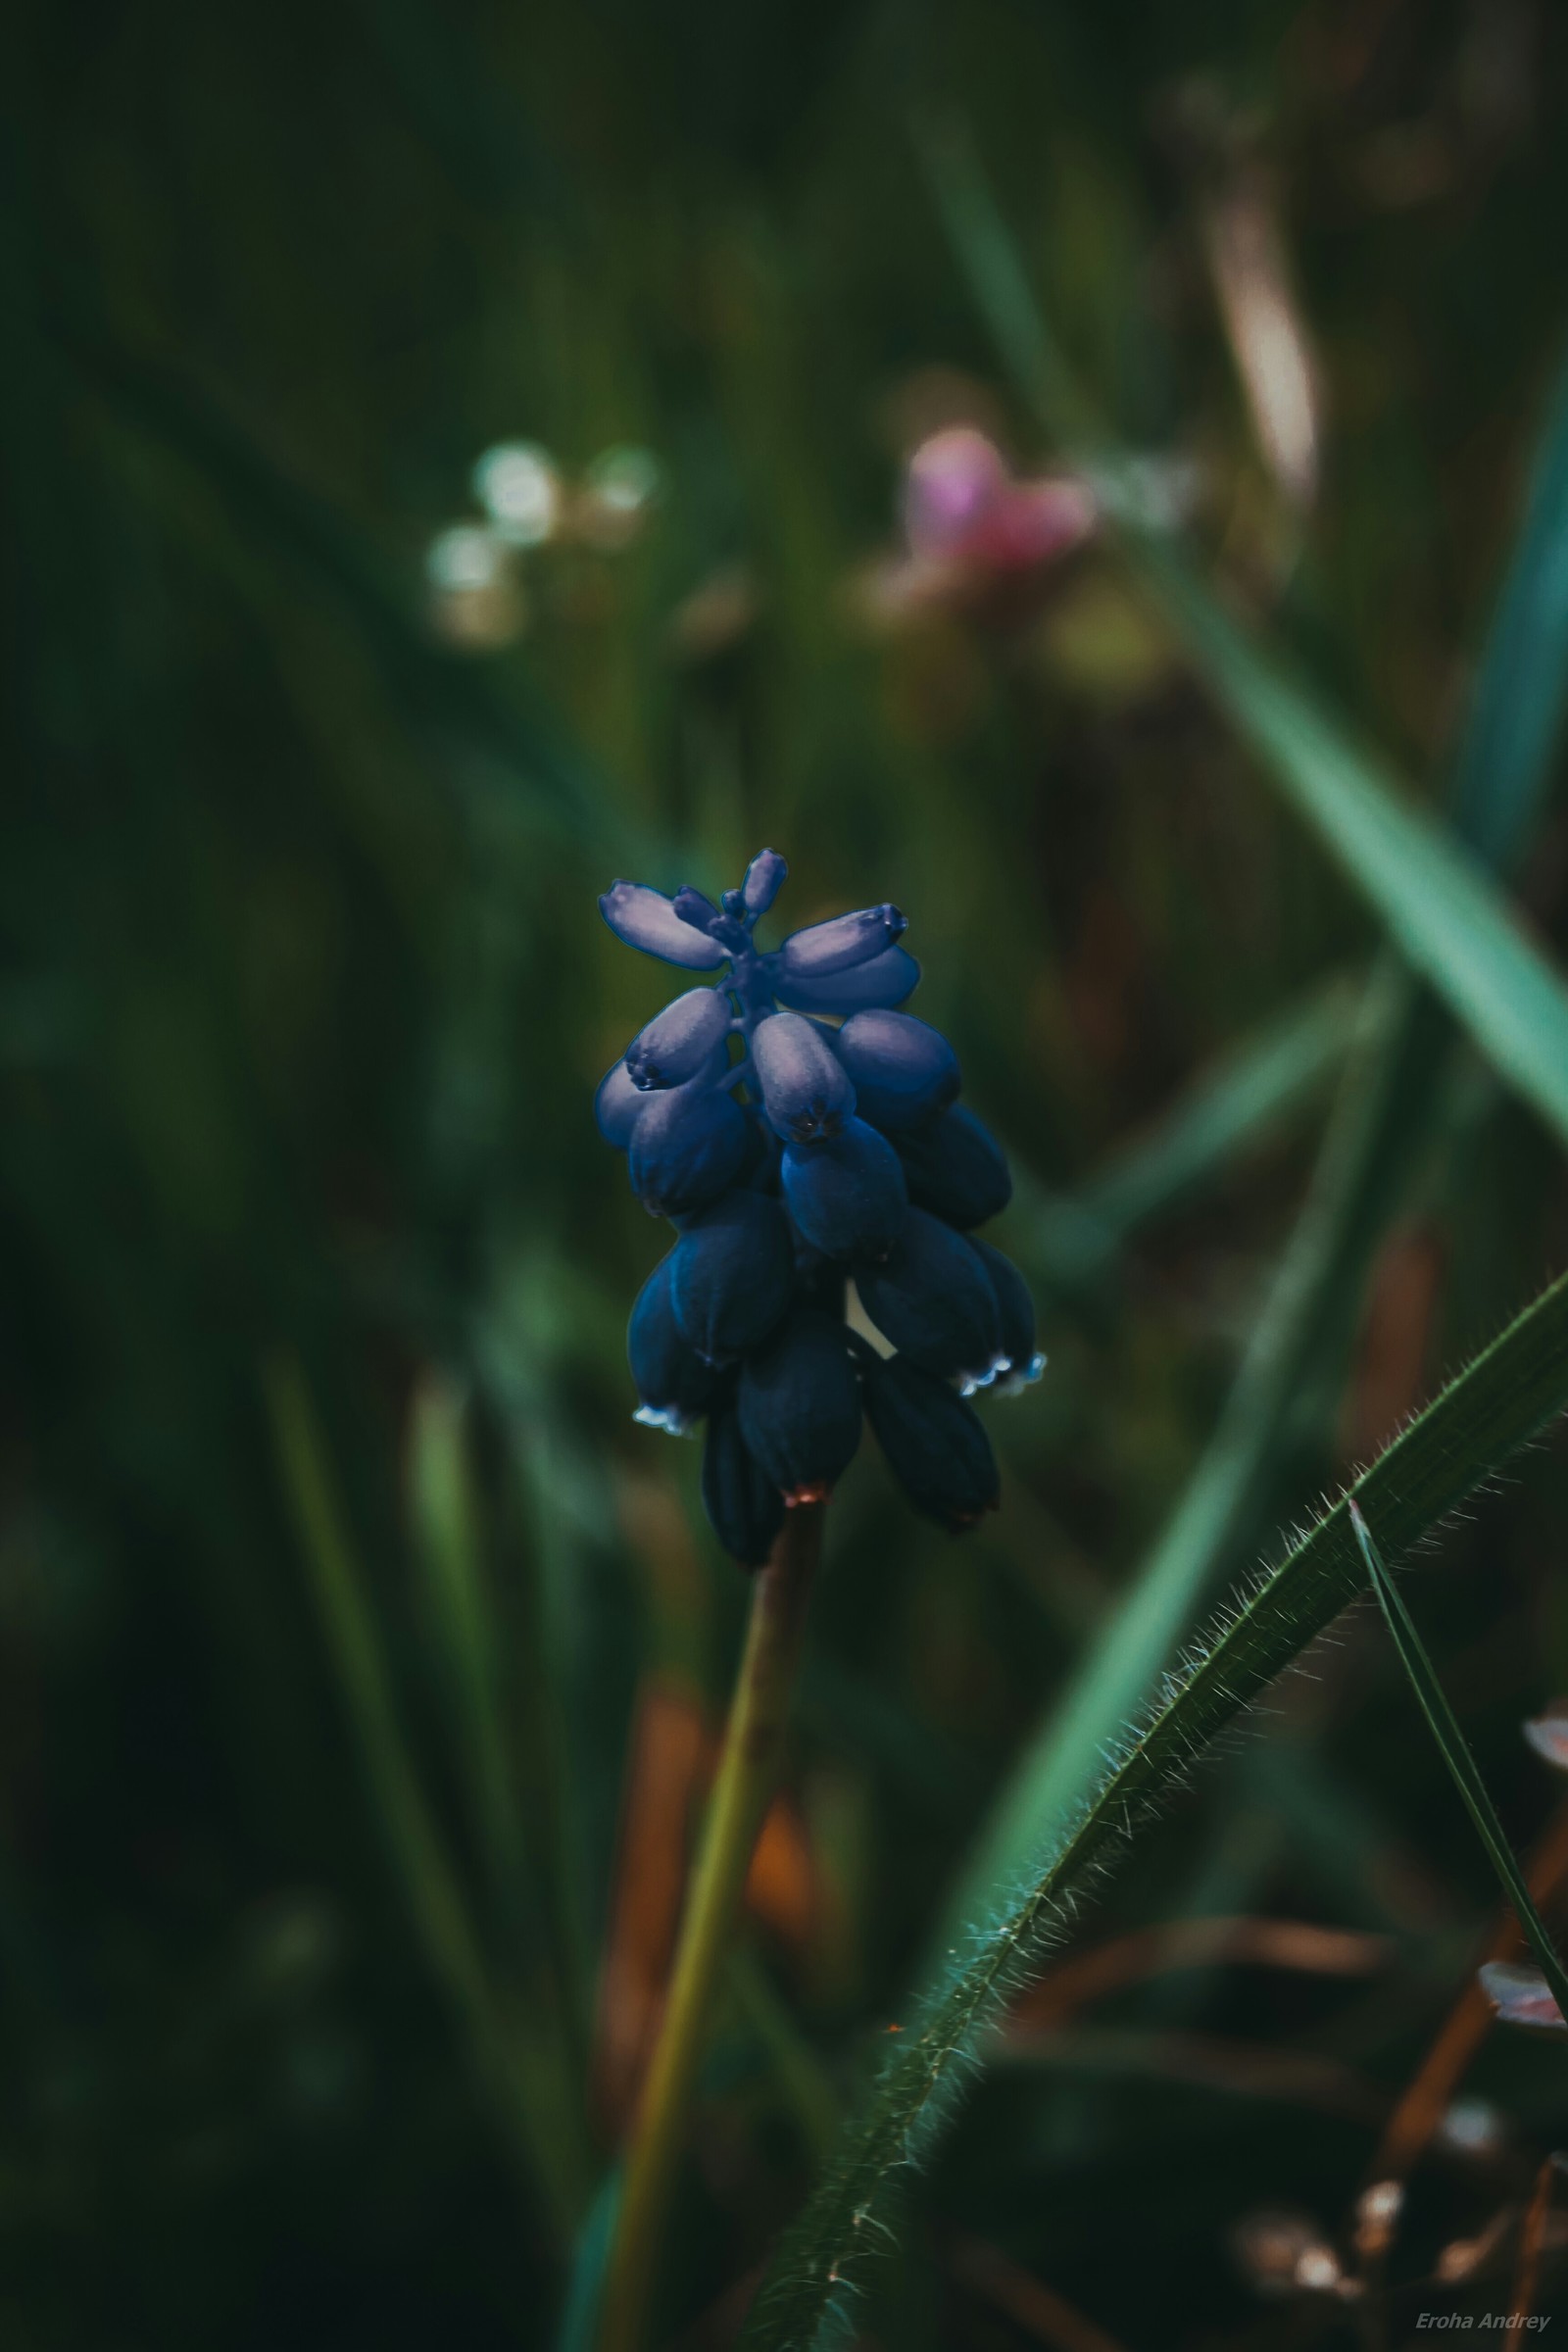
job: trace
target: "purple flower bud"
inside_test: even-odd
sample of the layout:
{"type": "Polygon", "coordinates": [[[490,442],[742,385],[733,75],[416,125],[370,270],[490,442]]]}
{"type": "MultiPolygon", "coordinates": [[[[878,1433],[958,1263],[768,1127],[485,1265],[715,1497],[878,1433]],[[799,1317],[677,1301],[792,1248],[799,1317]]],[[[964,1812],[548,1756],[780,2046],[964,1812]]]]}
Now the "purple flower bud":
{"type": "Polygon", "coordinates": [[[627,1150],[639,1115],[646,1105],[646,1098],[634,1084],[623,1057],[615,1063],[601,1082],[595,1096],[595,1118],[600,1132],[605,1141],[618,1150],[627,1150]]]}
{"type": "Polygon", "coordinates": [[[869,1319],[894,1348],[923,1369],[941,1378],[971,1377],[982,1384],[993,1376],[1003,1351],[1001,1315],[987,1272],[963,1237],[927,1212],[912,1207],[906,1212],[895,1247],[883,1264],[857,1270],[856,1286],[869,1319]]]}
{"type": "Polygon", "coordinates": [[[860,1392],[845,1325],[807,1308],[793,1315],[777,1337],[744,1364],[736,1396],[740,1432],[752,1455],[790,1504],[825,1500],[857,1450],[861,1427],[860,1392]]]}
{"type": "Polygon", "coordinates": [[[674,1315],[672,1282],[675,1254],[672,1250],[661,1261],[642,1288],[632,1309],[627,1332],[628,1360],[641,1403],[638,1419],[681,1433],[708,1408],[716,1389],[716,1375],[679,1332],[674,1315]]]}
{"type": "Polygon", "coordinates": [[[632,1188],[651,1214],[669,1216],[689,1214],[710,1205],[734,1181],[747,1160],[750,1145],[749,1121],[730,1094],[697,1082],[645,1097],[645,1107],[638,1117],[629,1148],[629,1172],[632,1188]]]}
{"type": "Polygon", "coordinates": [[[914,1508],[955,1533],[971,1527],[1000,1501],[1000,1476],[988,1437],[972,1407],[944,1381],[901,1355],[885,1360],[867,1353],[864,1384],[865,1413],[891,1469],[914,1508]]]}
{"type": "Polygon", "coordinates": [[[913,991],[920,977],[919,962],[901,947],[892,946],[862,964],[820,977],[793,978],[783,971],[779,956],[763,957],[764,974],[771,993],[786,1004],[803,1011],[847,1014],[869,1006],[891,1007],[902,1004],[913,991]]]}
{"type": "Polygon", "coordinates": [[[723,1055],[732,1018],[727,996],[716,988],[696,988],[678,998],[646,1026],[626,1052],[625,1064],[634,1085],[644,1091],[664,1089],[682,1084],[710,1070],[716,1055],[723,1055]]]}
{"type": "Polygon", "coordinates": [[[758,1463],[743,1440],[737,1412],[728,1406],[714,1411],[710,1419],[704,1453],[701,1487],[708,1517],[724,1548],[746,1567],[764,1565],[785,1518],[783,1494],[758,1463]]]}
{"type": "Polygon", "coordinates": [[[856,1091],[826,1035],[814,1023],[795,1012],[771,1013],[758,1023],[751,1041],[752,1058],[766,1116],[775,1133],[784,1140],[806,1142],[837,1134],[856,1107],[856,1091]]]}
{"type": "Polygon", "coordinates": [[[1011,1197],[1011,1180],[1004,1153],[986,1126],[962,1105],[954,1105],[925,1126],[897,1135],[897,1147],[905,1167],[910,1201],[962,1230],[976,1226],[1004,1208],[1011,1197]]]}
{"type": "Polygon", "coordinates": [[[716,1363],[745,1354],[764,1341],[789,1310],[794,1269],[793,1244],[780,1203],[755,1191],[734,1191],[685,1225],[672,1256],[671,1294],[676,1324],[683,1338],[706,1361],[716,1363]]]}
{"type": "Polygon", "coordinates": [[[896,943],[907,927],[906,919],[898,907],[885,904],[834,918],[791,934],[778,952],[779,969],[786,979],[814,981],[868,961],[896,943]]]}
{"type": "Polygon", "coordinates": [[[887,1009],[866,1009],[847,1019],[833,1041],[838,1056],[855,1085],[859,1115],[881,1129],[898,1130],[914,1124],[950,1103],[959,1091],[959,1069],[953,1049],[937,1030],[912,1016],[887,1009]]]}
{"type": "Polygon", "coordinates": [[[601,913],[609,926],[623,942],[669,962],[695,969],[715,968],[727,960],[728,950],[682,918],[673,902],[648,887],[618,879],[599,901],[601,913]]]}
{"type": "Polygon", "coordinates": [[[781,1171],[782,1189],[791,1219],[806,1241],[831,1258],[860,1263],[887,1256],[907,1210],[906,1185],[898,1155],[883,1137],[859,1119],[851,1119],[840,1136],[813,1144],[785,1146],[781,1171]]]}
{"type": "Polygon", "coordinates": [[[755,917],[766,912],[771,906],[788,874],[787,862],[779,854],[771,850],[763,850],[750,863],[742,887],[741,896],[746,912],[755,917]]]}

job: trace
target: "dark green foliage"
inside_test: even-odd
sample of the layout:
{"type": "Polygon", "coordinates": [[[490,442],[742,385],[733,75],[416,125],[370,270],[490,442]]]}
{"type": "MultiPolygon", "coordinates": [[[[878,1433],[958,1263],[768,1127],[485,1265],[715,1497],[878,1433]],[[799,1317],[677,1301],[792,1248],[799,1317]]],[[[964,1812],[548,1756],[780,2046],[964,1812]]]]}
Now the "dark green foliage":
{"type": "MultiPolygon", "coordinates": [[[[771,1886],[716,2032],[665,2278],[665,2340],[713,2340],[785,2215],[808,2210],[758,2326],[800,2344],[831,2302],[823,2267],[868,2240],[857,2323],[899,2352],[1015,2341],[963,2249],[978,2238],[1133,2348],[1295,2344],[1331,2307],[1259,2299],[1227,2249],[1258,2206],[1299,2206],[1343,2250],[1375,2137],[1485,1940],[1497,1897],[1369,1609],[1128,1849],[1127,1820],[1359,1581],[1342,1511],[1281,1540],[1353,1474],[1391,1558],[1503,1456],[1557,1393],[1535,1340],[1556,1334],[1560,1294],[1388,1454],[1392,1432],[1568,1260],[1560,764],[1568,495],[1560,220],[1568,193],[1565,25],[1539,0],[1492,9],[970,10],[450,6],[27,6],[7,39],[0,425],[0,2341],[8,2352],[373,2352],[545,2343],[604,2239],[609,2125],[604,2001],[626,1760],[662,1704],[722,1705],[746,1585],[702,1528],[699,1454],[632,1425],[624,1320],[661,1245],[592,1121],[593,1087],[670,992],[594,911],[615,874],[719,890],[764,840],[789,855],[792,923],[894,900],[925,974],[919,997],[1019,1180],[996,1238],[1036,1288],[1046,1379],[987,1411],[1004,1499],[961,1547],[913,1514],[866,1445],[834,1500],[771,1886]],[[1037,607],[934,604],[893,626],[864,569],[894,549],[901,454],[959,403],[1029,472],[1089,444],[1113,487],[1147,455],[1201,461],[1182,544],[1129,527],[1064,563],[1037,607]],[[925,2132],[1005,1974],[1085,1891],[1081,1944],[1223,1912],[1385,1936],[1375,1973],[1348,1979],[1214,1962],[1121,1985],[986,2073],[945,2141],[925,2132]],[[506,440],[545,443],[578,505],[607,450],[653,450],[662,491],[627,546],[577,535],[522,556],[499,604],[436,603],[425,554],[474,508],[473,461],[506,440]],[[1258,440],[1212,272],[1216,204],[1267,189],[1325,394],[1317,498],[1293,508],[1258,440]],[[1250,1596],[1162,1713],[1161,1681],[1223,1589],[1266,1556],[1289,1564],[1250,1596]],[[897,2211],[864,2198],[905,2147],[930,2158],[897,2211]]],[[[1563,1454],[1548,1437],[1443,1538],[1420,1582],[1419,1621],[1512,1848],[1526,1852],[1556,1793],[1517,1727],[1568,1688],[1563,1454]]],[[[1378,2323],[1397,2344],[1445,2242],[1481,2233],[1563,2132],[1558,2049],[1494,2034],[1466,2083],[1506,2117],[1501,2155],[1418,2169],[1378,2323]]]]}

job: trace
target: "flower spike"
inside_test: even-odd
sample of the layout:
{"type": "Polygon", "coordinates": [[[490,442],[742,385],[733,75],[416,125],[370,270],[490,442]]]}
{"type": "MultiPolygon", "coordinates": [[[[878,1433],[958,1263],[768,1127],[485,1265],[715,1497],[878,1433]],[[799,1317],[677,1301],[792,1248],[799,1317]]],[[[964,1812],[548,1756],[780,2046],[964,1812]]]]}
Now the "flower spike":
{"type": "Polygon", "coordinates": [[[788,875],[782,856],[764,849],[718,904],[689,885],[672,897],[621,880],[600,902],[608,925],[638,950],[714,980],[688,990],[651,1019],[598,1087],[594,1113],[604,1139],[626,1153],[631,1186],[646,1207],[674,1221],[680,1237],[638,1294],[627,1336],[639,1421],[680,1433],[708,1417],[701,1492],[719,1543],[746,1567],[766,1562],[792,1509],[824,1501],[854,1457],[867,1416],[894,1476],[914,1507],[953,1532],[970,1526],[997,1501],[996,1461],[968,1396],[1019,1387],[1040,1375],[1033,1303],[1019,1270],[970,1230],[1006,1204],[1011,1181],[996,1139],[960,1104],[958,1060],[939,1031],[900,1010],[919,980],[919,965],[902,945],[906,916],[887,902],[809,925],[768,952],[754,937],[788,875]]]}

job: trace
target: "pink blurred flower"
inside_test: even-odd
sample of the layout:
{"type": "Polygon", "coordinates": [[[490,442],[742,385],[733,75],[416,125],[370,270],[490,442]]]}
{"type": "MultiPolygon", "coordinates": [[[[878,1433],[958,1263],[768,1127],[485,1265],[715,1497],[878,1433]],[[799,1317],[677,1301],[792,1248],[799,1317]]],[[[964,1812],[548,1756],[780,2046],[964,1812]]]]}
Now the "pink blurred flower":
{"type": "Polygon", "coordinates": [[[1541,1717],[1524,1722],[1521,1728],[1528,1742],[1544,1760],[1561,1770],[1568,1771],[1568,1700],[1558,1699],[1552,1702],[1541,1717]]]}
{"type": "Polygon", "coordinates": [[[1044,574],[1094,532],[1099,515],[1089,487],[1071,475],[1015,478],[994,441],[973,426],[955,424],[922,440],[907,462],[902,501],[906,550],[879,564],[866,582],[867,605],[878,617],[892,621],[925,606],[949,606],[974,610],[984,618],[1004,621],[1022,617],[1037,600],[1044,574]]]}
{"type": "Polygon", "coordinates": [[[1009,472],[998,447],[973,427],[957,426],[936,433],[918,447],[907,464],[903,514],[909,551],[915,559],[991,573],[1027,569],[1052,561],[1090,535],[1096,520],[1095,501],[1085,485],[1069,476],[1017,481],[1009,472]]]}
{"type": "Polygon", "coordinates": [[[1565,2021],[1541,1971],[1527,1964],[1496,1961],[1483,1963],[1477,1974],[1484,1994],[1503,2022],[1555,2031],[1565,2030],[1565,2021]]]}

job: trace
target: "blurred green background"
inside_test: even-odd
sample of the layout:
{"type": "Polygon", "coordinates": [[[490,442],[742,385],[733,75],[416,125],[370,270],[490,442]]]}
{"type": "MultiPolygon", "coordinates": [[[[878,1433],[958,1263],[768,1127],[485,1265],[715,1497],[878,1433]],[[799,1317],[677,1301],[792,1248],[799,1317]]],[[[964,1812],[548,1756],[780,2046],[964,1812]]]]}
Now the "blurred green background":
{"type": "MultiPolygon", "coordinates": [[[[696,1452],[630,1425],[625,1308],[662,1245],[592,1126],[592,1086],[662,994],[604,930],[594,897],[616,875],[715,890],[764,842],[792,864],[791,925],[896,900],[926,970],[916,1008],[954,1039],[971,1100],[1007,1139],[1020,1197],[1001,1237],[1030,1269],[1053,1363],[1028,1397],[988,1414],[1006,1481],[1003,1511],[960,1546],[915,1523],[866,1447],[834,1510],[775,1877],[713,2055],[670,2251],[667,2339],[731,2341],[747,2280],[807,2181],[971,1855],[988,1801],[1182,1494],[1303,1197],[1374,924],[1193,683],[1158,619],[1092,548],[1044,583],[1038,605],[887,613],[866,590],[896,542],[900,466],[934,424],[982,421],[1026,471],[1053,454],[1010,387],[945,234],[924,156],[965,125],[1062,344],[1117,431],[1186,487],[1198,535],[1232,592],[1428,796],[1437,795],[1563,349],[1568,26],[1543,0],[941,8],[24,6],[5,37],[7,363],[0,370],[7,814],[0,895],[0,2339],[10,2352],[543,2345],[553,2340],[573,2234],[612,2138],[604,1952],[625,1926],[627,1761],[662,1697],[688,1732],[726,1686],[744,1597],[695,1509],[696,1452]],[[449,536],[481,521],[475,461],[498,442],[537,443],[567,485],[566,523],[526,552],[449,536]],[[1249,318],[1311,355],[1308,468],[1283,463],[1248,369],[1249,318]],[[1193,1088],[1263,1037],[1233,1147],[1181,1156],[1193,1088]],[[607,453],[646,451],[656,494],[629,520],[603,495],[607,453]]],[[[1260,2207],[1291,2209],[1350,2271],[1353,2203],[1380,2122],[1466,1981],[1494,1918],[1494,1892],[1374,1620],[1356,1618],[1110,1888],[1086,1936],[1182,1916],[1271,1916],[1384,1938],[1348,1974],[1243,1966],[1159,1969],[1092,2005],[1035,2053],[993,2069],[911,2198],[904,2245],[859,2306],[864,2342],[907,2348],[1071,2343],[1017,2287],[1030,2276],[1124,2348],[1401,2342],[1443,2247],[1518,2209],[1566,2089],[1556,2048],[1492,2036],[1469,2085],[1494,2103],[1483,2156],[1433,2161],[1414,2190],[1381,2337],[1337,2294],[1261,2293],[1238,2230],[1260,2207]]],[[[1308,1368],[1201,1585],[1206,1599],[1568,1257],[1568,1207],[1556,1148],[1461,1052],[1393,1119],[1409,1146],[1373,1192],[1308,1368]]],[[[1451,1694],[1521,1844],[1541,1829],[1551,1775],[1519,1739],[1568,1680],[1561,1449],[1542,1450],[1441,1547],[1422,1615],[1451,1694]]],[[[1550,796],[1522,873],[1531,919],[1559,942],[1568,926],[1560,800],[1550,796]]]]}

